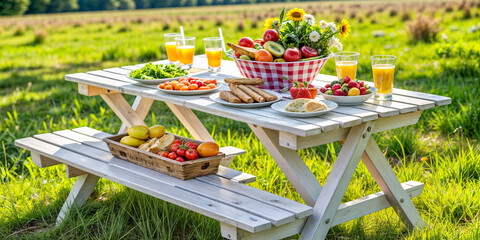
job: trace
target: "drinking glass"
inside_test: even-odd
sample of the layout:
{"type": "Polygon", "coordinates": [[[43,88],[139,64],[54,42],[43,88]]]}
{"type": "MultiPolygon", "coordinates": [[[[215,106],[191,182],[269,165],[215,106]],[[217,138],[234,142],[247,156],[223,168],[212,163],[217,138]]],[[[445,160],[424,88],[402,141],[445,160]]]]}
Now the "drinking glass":
{"type": "Polygon", "coordinates": [[[189,69],[192,68],[193,61],[195,49],[195,37],[189,37],[185,36],[183,40],[182,37],[177,37],[175,38],[177,54],[179,60],[185,69],[189,69]]]}
{"type": "Polygon", "coordinates": [[[174,63],[178,61],[175,38],[178,37],[182,36],[181,35],[180,33],[166,33],[164,34],[165,46],[166,50],[168,59],[169,59],[170,63],[174,63]]]}
{"type": "Polygon", "coordinates": [[[208,71],[211,72],[218,72],[221,70],[222,48],[222,39],[218,37],[207,37],[209,38],[204,38],[205,52],[207,57],[208,63],[208,71]]]}
{"type": "Polygon", "coordinates": [[[337,78],[339,79],[343,79],[347,76],[349,76],[351,80],[356,80],[356,76],[357,66],[359,58],[360,53],[356,52],[336,52],[338,53],[334,53],[334,57],[336,65],[337,78]]]}
{"type": "Polygon", "coordinates": [[[395,68],[396,56],[388,55],[377,55],[371,57],[374,82],[375,89],[377,87],[377,92],[375,94],[374,98],[378,100],[392,100],[392,94],[395,68]]]}

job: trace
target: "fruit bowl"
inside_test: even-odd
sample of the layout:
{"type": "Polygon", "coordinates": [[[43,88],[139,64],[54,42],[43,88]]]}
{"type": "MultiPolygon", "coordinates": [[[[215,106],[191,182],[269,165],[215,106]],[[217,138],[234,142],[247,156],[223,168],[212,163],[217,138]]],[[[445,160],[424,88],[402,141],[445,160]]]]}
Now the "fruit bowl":
{"type": "Polygon", "coordinates": [[[247,78],[261,78],[266,83],[262,86],[258,86],[268,89],[275,90],[281,90],[288,87],[288,88],[292,87],[292,83],[280,77],[284,76],[293,81],[306,81],[310,84],[321,70],[331,55],[326,55],[328,56],[318,59],[305,61],[287,62],[264,62],[240,59],[236,57],[232,57],[243,76],[247,78]]]}
{"type": "Polygon", "coordinates": [[[377,91],[378,90],[374,87],[370,87],[371,92],[373,93],[363,95],[353,96],[340,96],[330,95],[323,93],[319,92],[324,99],[336,102],[339,105],[347,105],[347,106],[363,104],[363,103],[374,95],[377,91]]]}

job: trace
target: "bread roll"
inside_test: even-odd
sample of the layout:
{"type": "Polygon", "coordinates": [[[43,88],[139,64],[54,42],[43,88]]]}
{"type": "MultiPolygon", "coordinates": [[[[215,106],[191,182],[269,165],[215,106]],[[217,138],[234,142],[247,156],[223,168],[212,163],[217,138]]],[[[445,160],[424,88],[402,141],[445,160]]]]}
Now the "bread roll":
{"type": "Polygon", "coordinates": [[[246,86],[249,88],[260,95],[264,98],[265,98],[267,102],[268,102],[272,101],[277,100],[277,96],[275,95],[265,91],[257,87],[249,85],[246,86]]]}
{"type": "Polygon", "coordinates": [[[328,109],[328,107],[322,102],[314,100],[309,100],[304,106],[305,111],[308,112],[313,112],[322,111],[328,109]]]}
{"type": "Polygon", "coordinates": [[[261,103],[265,102],[265,98],[263,97],[259,94],[254,91],[246,86],[247,85],[238,85],[237,87],[246,93],[256,101],[256,102],[261,103]]]}
{"type": "Polygon", "coordinates": [[[285,108],[286,111],[295,112],[313,112],[322,111],[328,109],[328,108],[323,102],[315,100],[304,98],[299,98],[290,102],[285,108]]]}

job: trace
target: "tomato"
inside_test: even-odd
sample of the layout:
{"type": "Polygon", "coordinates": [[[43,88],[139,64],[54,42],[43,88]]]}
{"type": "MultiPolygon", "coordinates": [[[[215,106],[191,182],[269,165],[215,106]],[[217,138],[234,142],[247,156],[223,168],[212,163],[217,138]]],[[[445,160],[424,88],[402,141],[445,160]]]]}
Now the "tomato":
{"type": "Polygon", "coordinates": [[[195,83],[191,83],[193,84],[189,85],[189,89],[192,90],[197,90],[199,88],[197,84],[195,83]]]}
{"type": "Polygon", "coordinates": [[[163,83],[159,85],[159,88],[164,89],[165,85],[164,83],[163,83]]]}
{"type": "Polygon", "coordinates": [[[194,160],[198,158],[198,154],[197,150],[193,149],[188,149],[185,154],[186,159],[189,160],[194,160]]]}
{"type": "Polygon", "coordinates": [[[179,82],[177,81],[172,81],[171,84],[174,88],[178,83],[179,85],[179,82]]]}
{"type": "Polygon", "coordinates": [[[209,84],[206,86],[210,89],[215,89],[216,87],[216,85],[214,84],[209,84]]]}
{"type": "Polygon", "coordinates": [[[188,141],[185,145],[191,149],[197,149],[198,145],[194,142],[192,141],[188,141]]]}
{"type": "Polygon", "coordinates": [[[178,157],[174,159],[177,161],[180,162],[185,162],[185,159],[182,157],[178,157]]]}
{"type": "Polygon", "coordinates": [[[198,90],[208,90],[211,88],[204,86],[201,87],[200,86],[198,90]]]}
{"type": "Polygon", "coordinates": [[[164,88],[164,90],[173,90],[173,86],[171,85],[166,85],[164,88]]]}
{"type": "Polygon", "coordinates": [[[207,82],[205,83],[210,84],[215,84],[216,85],[217,84],[217,80],[215,79],[210,79],[205,81],[207,82]]]}
{"type": "Polygon", "coordinates": [[[169,152],[165,151],[161,151],[157,153],[159,154],[157,155],[164,157],[168,157],[169,152]]]}
{"type": "Polygon", "coordinates": [[[198,86],[199,87],[205,86],[205,83],[203,81],[199,80],[197,80],[196,83],[198,86]]]}
{"type": "Polygon", "coordinates": [[[176,151],[180,145],[181,144],[172,144],[170,148],[170,152],[176,152],[176,151]]]}
{"type": "Polygon", "coordinates": [[[168,158],[173,159],[171,160],[175,160],[177,158],[177,154],[175,152],[171,152],[168,154],[168,158]]]}
{"type": "Polygon", "coordinates": [[[179,89],[181,91],[188,91],[189,89],[189,87],[188,86],[184,86],[179,89]]]}
{"type": "Polygon", "coordinates": [[[185,148],[181,147],[179,147],[176,151],[177,156],[183,157],[184,155],[185,157],[185,150],[186,152],[185,148]]]}
{"type": "Polygon", "coordinates": [[[190,84],[189,81],[185,80],[184,81],[180,81],[180,83],[185,84],[183,85],[188,86],[190,84]]]}
{"type": "Polygon", "coordinates": [[[197,147],[197,150],[200,156],[203,157],[215,156],[216,155],[219,153],[219,145],[214,142],[204,142],[197,147]]]}
{"type": "Polygon", "coordinates": [[[182,140],[178,139],[176,139],[173,143],[174,144],[178,144],[180,145],[184,142],[182,140]]]}
{"type": "Polygon", "coordinates": [[[260,49],[262,50],[258,50],[255,54],[255,61],[269,62],[273,62],[273,57],[271,53],[264,49],[260,49]]]}
{"type": "Polygon", "coordinates": [[[186,85],[179,83],[174,86],[174,90],[181,90],[179,89],[183,87],[186,85]]]}

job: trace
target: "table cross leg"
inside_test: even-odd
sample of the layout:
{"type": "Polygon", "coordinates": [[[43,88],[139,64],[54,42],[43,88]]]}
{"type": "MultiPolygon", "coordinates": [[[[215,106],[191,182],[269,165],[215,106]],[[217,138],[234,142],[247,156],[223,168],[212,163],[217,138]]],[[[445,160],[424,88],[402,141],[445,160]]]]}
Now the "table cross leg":
{"type": "Polygon", "coordinates": [[[362,156],[362,160],[370,173],[371,173],[373,177],[384,193],[388,200],[403,222],[411,229],[424,227],[425,223],[413,204],[410,198],[401,185],[393,170],[384,156],[381,150],[373,138],[371,137],[362,156]]]}
{"type": "Polygon", "coordinates": [[[113,94],[104,94],[100,95],[107,104],[121,120],[127,127],[131,127],[135,125],[146,125],[144,122],[144,118],[140,117],[120,93],[115,93],[113,94]]]}
{"type": "Polygon", "coordinates": [[[371,121],[351,128],[344,144],[338,156],[323,188],[315,204],[312,214],[307,221],[302,231],[300,239],[324,239],[333,223],[333,219],[336,213],[360,160],[360,157],[363,152],[372,133],[373,126],[375,125],[375,121],[371,121]]]}
{"type": "Polygon", "coordinates": [[[270,154],[282,171],[308,206],[313,206],[318,196],[322,190],[322,186],[295,150],[288,149],[279,145],[279,132],[277,131],[261,127],[252,124],[248,124],[254,133],[264,146],[269,154],[270,154]]]}
{"type": "Polygon", "coordinates": [[[165,103],[171,110],[174,114],[188,131],[196,140],[205,141],[215,142],[210,133],[199,119],[192,110],[183,106],[177,105],[170,103],[165,103]]]}
{"type": "MultiPolygon", "coordinates": [[[[149,112],[154,101],[154,99],[137,96],[132,106],[132,109],[136,112],[140,119],[144,120],[149,112]]],[[[127,132],[128,129],[125,123],[122,122],[122,124],[118,133],[120,134],[123,133],[127,132]]]]}

